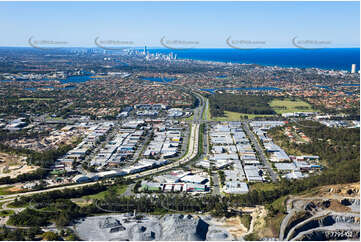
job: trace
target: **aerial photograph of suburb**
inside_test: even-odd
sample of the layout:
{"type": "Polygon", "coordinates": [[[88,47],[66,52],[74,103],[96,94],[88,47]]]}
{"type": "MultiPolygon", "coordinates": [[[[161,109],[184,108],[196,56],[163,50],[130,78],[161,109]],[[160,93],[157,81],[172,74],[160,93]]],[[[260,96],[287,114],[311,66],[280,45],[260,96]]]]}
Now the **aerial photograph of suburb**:
{"type": "Polygon", "coordinates": [[[337,241],[360,241],[360,1],[85,1],[0,1],[0,241],[337,241]]]}

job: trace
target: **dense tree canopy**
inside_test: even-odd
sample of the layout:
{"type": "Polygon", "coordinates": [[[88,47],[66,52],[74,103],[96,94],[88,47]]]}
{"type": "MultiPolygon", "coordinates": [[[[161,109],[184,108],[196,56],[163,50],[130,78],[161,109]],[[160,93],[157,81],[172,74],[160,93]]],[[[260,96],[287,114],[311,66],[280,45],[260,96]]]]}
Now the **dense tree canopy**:
{"type": "Polygon", "coordinates": [[[214,94],[209,96],[211,115],[217,117],[224,116],[224,111],[229,111],[242,113],[249,114],[277,114],[268,103],[274,98],[270,96],[243,95],[229,94],[214,94]]]}

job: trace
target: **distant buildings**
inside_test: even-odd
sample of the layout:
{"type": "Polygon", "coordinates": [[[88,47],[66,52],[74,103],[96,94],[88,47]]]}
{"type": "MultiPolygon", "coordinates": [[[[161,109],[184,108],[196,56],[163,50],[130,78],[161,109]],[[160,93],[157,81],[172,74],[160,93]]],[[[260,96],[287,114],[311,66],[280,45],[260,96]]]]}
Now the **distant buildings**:
{"type": "Polygon", "coordinates": [[[180,117],[184,114],[181,108],[171,108],[173,109],[169,109],[168,112],[168,117],[174,118],[176,117],[180,117]]]}
{"type": "Polygon", "coordinates": [[[27,123],[26,123],[24,118],[19,118],[17,119],[16,119],[12,121],[7,125],[6,124],[5,129],[9,130],[10,131],[15,131],[20,130],[26,126],[27,126],[27,123]]]}
{"type": "Polygon", "coordinates": [[[356,73],[356,64],[352,64],[351,69],[351,73],[353,73],[351,74],[356,73]]]}

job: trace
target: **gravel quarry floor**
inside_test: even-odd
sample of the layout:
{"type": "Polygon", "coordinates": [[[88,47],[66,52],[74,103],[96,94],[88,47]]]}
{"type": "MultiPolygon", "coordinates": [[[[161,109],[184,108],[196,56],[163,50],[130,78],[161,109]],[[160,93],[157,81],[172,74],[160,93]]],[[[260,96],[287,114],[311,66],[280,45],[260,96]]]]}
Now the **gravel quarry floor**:
{"type": "Polygon", "coordinates": [[[208,216],[202,218],[196,215],[170,214],[162,216],[148,216],[146,215],[142,218],[137,220],[134,216],[127,214],[110,214],[101,216],[88,217],[82,220],[76,222],[75,229],[80,239],[93,241],[108,240],[122,240],[139,241],[158,240],[181,241],[224,240],[232,240],[233,236],[224,228],[211,224],[212,218],[208,216]]]}

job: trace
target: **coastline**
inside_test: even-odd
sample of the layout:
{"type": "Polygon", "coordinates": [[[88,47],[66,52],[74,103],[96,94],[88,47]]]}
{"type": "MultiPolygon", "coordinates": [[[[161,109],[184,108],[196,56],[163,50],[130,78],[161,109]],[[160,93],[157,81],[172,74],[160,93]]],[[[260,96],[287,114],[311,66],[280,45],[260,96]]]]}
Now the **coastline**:
{"type": "Polygon", "coordinates": [[[352,63],[357,65],[356,71],[360,71],[360,48],[329,48],[309,50],[294,48],[271,48],[243,50],[224,48],[202,48],[183,50],[176,50],[164,48],[149,48],[149,53],[155,54],[156,53],[168,54],[172,52],[177,55],[177,60],[198,61],[205,64],[209,63],[218,64],[227,64],[256,65],[279,68],[317,69],[328,71],[350,71],[352,63]],[[269,62],[268,60],[274,60],[269,62]]]}

